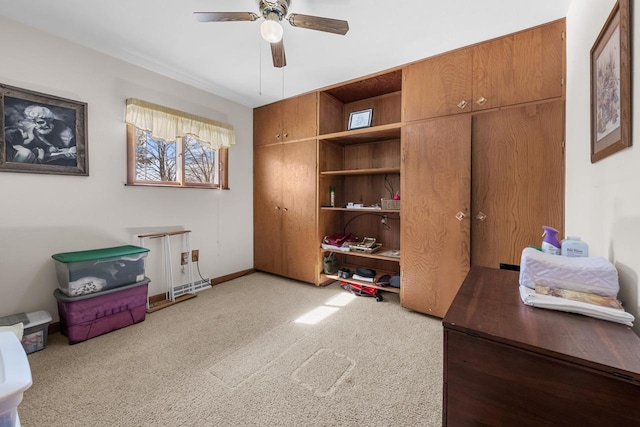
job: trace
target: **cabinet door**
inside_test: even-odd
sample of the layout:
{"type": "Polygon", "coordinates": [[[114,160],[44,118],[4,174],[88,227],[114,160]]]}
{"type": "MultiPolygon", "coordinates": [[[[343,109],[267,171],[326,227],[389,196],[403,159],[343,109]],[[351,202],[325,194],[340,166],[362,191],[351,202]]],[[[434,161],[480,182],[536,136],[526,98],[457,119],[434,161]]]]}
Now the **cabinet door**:
{"type": "Polygon", "coordinates": [[[542,225],[550,225],[560,230],[559,236],[563,236],[564,212],[564,151],[562,145],[564,137],[564,101],[555,101],[549,103],[520,107],[476,115],[473,119],[472,136],[472,232],[471,263],[475,265],[497,268],[500,263],[520,264],[522,249],[530,245],[540,246],[542,238],[542,225]]]}
{"type": "Polygon", "coordinates": [[[468,48],[437,56],[409,65],[404,69],[405,77],[403,85],[403,107],[404,121],[411,121],[426,118],[450,115],[471,111],[472,97],[472,49],[468,48]]]}
{"type": "Polygon", "coordinates": [[[473,107],[474,111],[557,97],[561,97],[563,93],[564,51],[564,20],[545,25],[477,45],[474,49],[473,62],[473,107]]]}
{"type": "Polygon", "coordinates": [[[282,117],[283,141],[290,141],[299,139],[315,137],[317,134],[317,92],[307,94],[288,99],[282,102],[282,117]]]}
{"type": "Polygon", "coordinates": [[[282,141],[282,102],[275,102],[277,103],[270,104],[254,109],[253,123],[254,129],[254,146],[277,143],[282,141]]]}
{"type": "Polygon", "coordinates": [[[311,283],[315,283],[318,274],[316,265],[320,243],[316,235],[316,179],[317,175],[316,148],[316,139],[283,145],[283,167],[282,180],[283,208],[281,212],[283,219],[283,227],[282,231],[284,270],[287,277],[311,283]]]}
{"type": "Polygon", "coordinates": [[[468,218],[470,203],[470,149],[471,117],[467,114],[413,124],[403,128],[402,145],[401,193],[402,197],[401,258],[401,305],[412,310],[440,317],[444,316],[469,269],[469,254],[470,222],[468,218]]]}
{"type": "Polygon", "coordinates": [[[254,152],[254,268],[276,274],[283,274],[282,247],[282,179],[281,175],[282,167],[282,145],[264,147],[255,147],[254,152]]]}

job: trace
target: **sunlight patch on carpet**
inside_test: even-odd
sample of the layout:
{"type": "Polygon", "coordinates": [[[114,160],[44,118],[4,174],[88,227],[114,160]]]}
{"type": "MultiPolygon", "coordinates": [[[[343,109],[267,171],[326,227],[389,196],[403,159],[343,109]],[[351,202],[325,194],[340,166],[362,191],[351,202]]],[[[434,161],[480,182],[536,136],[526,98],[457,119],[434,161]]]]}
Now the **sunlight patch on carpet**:
{"type": "Polygon", "coordinates": [[[323,397],[333,394],[340,385],[348,376],[351,371],[355,368],[356,364],[354,360],[331,349],[322,348],[317,351],[306,360],[292,373],[291,378],[302,386],[308,390],[313,392],[316,396],[323,397]]]}
{"type": "Polygon", "coordinates": [[[337,307],[319,306],[310,311],[302,316],[295,320],[295,323],[309,324],[313,325],[318,323],[325,319],[339,310],[337,307]]]}

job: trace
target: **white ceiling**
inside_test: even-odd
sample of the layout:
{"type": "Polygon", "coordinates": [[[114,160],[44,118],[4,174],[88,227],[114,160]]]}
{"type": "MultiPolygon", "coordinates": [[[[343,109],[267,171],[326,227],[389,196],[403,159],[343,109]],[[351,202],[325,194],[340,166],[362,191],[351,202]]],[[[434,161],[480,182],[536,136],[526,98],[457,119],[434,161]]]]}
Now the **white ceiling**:
{"type": "Polygon", "coordinates": [[[0,0],[0,15],[23,23],[178,80],[250,107],[254,107],[410,62],[460,47],[564,17],[572,0],[292,0],[289,12],[348,20],[350,31],[344,36],[293,27],[284,21],[284,38],[287,66],[282,69],[273,68],[269,44],[260,39],[259,28],[261,21],[206,23],[197,22],[192,15],[192,11],[230,11],[259,13],[256,0],[0,0]]]}

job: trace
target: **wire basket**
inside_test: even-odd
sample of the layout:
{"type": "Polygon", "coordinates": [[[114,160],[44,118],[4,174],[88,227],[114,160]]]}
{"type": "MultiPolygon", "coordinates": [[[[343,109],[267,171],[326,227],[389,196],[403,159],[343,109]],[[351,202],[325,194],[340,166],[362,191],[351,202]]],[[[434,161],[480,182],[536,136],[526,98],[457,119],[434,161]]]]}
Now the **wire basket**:
{"type": "Polygon", "coordinates": [[[388,199],[381,199],[381,209],[386,210],[400,210],[400,200],[388,199]]]}

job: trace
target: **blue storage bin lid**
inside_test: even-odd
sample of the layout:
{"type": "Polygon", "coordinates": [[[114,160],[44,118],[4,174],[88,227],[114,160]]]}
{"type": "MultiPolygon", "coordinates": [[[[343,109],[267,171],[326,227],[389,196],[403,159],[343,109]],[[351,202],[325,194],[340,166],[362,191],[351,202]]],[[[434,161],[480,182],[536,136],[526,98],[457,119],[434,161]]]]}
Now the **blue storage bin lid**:
{"type": "Polygon", "coordinates": [[[116,258],[141,254],[149,252],[149,249],[131,245],[121,246],[73,252],[61,253],[52,255],[53,259],[62,263],[75,263],[110,258],[116,258]]]}

